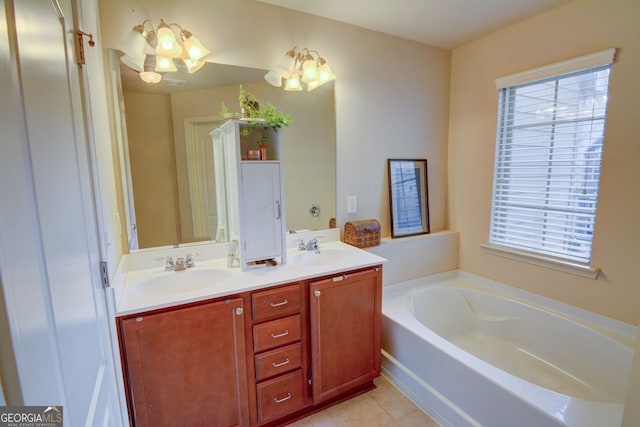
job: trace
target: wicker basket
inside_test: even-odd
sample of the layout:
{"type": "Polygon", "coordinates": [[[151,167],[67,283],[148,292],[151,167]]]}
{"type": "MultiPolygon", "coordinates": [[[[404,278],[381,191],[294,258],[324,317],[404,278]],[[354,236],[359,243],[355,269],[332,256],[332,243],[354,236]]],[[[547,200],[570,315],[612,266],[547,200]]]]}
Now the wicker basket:
{"type": "Polygon", "coordinates": [[[374,219],[368,220],[345,222],[344,237],[344,242],[360,248],[364,248],[368,247],[377,246],[380,244],[380,225],[378,221],[374,219]]]}

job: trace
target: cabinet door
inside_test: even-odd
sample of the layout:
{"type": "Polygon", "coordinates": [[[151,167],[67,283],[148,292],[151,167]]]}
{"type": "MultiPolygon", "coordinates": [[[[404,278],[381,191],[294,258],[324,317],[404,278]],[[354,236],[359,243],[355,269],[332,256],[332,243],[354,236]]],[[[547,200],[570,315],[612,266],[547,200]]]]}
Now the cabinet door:
{"type": "Polygon", "coordinates": [[[381,267],[370,270],[338,276],[310,283],[310,308],[312,360],[313,403],[317,404],[372,381],[380,373],[381,311],[381,267]]]}
{"type": "Polygon", "coordinates": [[[187,425],[236,426],[249,424],[242,303],[240,298],[157,314],[126,319],[121,322],[121,328],[131,418],[136,426],[170,426],[187,425]]]}
{"type": "Polygon", "coordinates": [[[280,164],[261,161],[243,163],[241,167],[242,181],[242,204],[244,255],[244,261],[260,260],[278,257],[282,255],[282,237],[283,233],[280,185],[280,164]]]}

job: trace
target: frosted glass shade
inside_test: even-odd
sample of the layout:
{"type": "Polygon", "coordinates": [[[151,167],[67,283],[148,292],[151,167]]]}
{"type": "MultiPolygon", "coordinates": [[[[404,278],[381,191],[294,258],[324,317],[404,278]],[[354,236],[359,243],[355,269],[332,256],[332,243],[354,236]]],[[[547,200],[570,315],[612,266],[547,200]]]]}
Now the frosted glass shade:
{"type": "Polygon", "coordinates": [[[195,36],[191,35],[185,39],[183,43],[186,51],[190,59],[194,61],[198,61],[207,56],[211,52],[204,47],[201,43],[195,36]]]}
{"type": "Polygon", "coordinates": [[[173,31],[171,29],[162,19],[158,27],[157,34],[157,42],[156,53],[161,56],[172,58],[176,58],[180,56],[183,50],[181,46],[178,42],[173,31]]]}
{"type": "Polygon", "coordinates": [[[187,68],[187,70],[189,74],[193,73],[197,71],[204,66],[205,62],[203,61],[194,60],[187,58],[183,58],[183,62],[184,62],[187,68]]]}
{"type": "Polygon", "coordinates": [[[177,69],[172,59],[168,57],[158,55],[156,57],[156,61],[155,72],[176,72],[177,69]]]}
{"type": "Polygon", "coordinates": [[[285,88],[286,91],[301,91],[302,89],[299,76],[298,74],[293,74],[287,81],[285,88]]]}
{"type": "Polygon", "coordinates": [[[142,26],[135,26],[128,34],[124,40],[118,45],[118,49],[125,54],[119,59],[129,67],[139,72],[143,72],[145,57],[144,49],[146,41],[143,32],[142,26]]]}

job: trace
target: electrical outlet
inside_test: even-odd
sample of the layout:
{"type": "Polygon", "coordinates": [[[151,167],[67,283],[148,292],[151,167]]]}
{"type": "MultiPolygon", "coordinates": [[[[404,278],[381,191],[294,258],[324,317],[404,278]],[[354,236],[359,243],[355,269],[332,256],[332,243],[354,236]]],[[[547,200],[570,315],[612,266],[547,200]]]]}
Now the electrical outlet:
{"type": "Polygon", "coordinates": [[[357,213],[357,196],[348,196],[347,199],[347,213],[350,214],[357,213]]]}

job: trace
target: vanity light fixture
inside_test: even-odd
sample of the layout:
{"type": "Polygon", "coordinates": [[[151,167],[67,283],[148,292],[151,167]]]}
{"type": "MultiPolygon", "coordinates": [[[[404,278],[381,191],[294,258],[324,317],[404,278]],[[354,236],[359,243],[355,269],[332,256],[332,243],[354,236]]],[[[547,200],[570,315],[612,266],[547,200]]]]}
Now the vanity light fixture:
{"type": "Polygon", "coordinates": [[[327,62],[317,51],[304,48],[300,50],[296,47],[287,52],[279,64],[265,75],[265,80],[274,87],[282,87],[282,79],[286,80],[284,90],[289,91],[299,91],[303,89],[302,83],[306,84],[307,91],[311,91],[325,83],[336,79],[327,62]]]}
{"type": "Polygon", "coordinates": [[[144,66],[144,70],[141,72],[139,74],[140,79],[146,83],[150,84],[154,84],[159,83],[162,79],[162,75],[155,71],[156,67],[156,57],[153,55],[146,55],[144,66]]]}
{"type": "Polygon", "coordinates": [[[158,83],[162,77],[160,73],[177,71],[174,59],[179,59],[183,61],[189,73],[197,72],[204,64],[203,59],[210,53],[192,33],[175,23],[167,24],[162,18],[156,29],[151,20],[146,20],[134,27],[117,48],[125,54],[120,59],[124,64],[139,72],[142,80],[148,83],[158,83]],[[149,56],[154,57],[154,61],[149,61],[149,56]],[[154,69],[148,64],[154,62],[154,69]]]}

